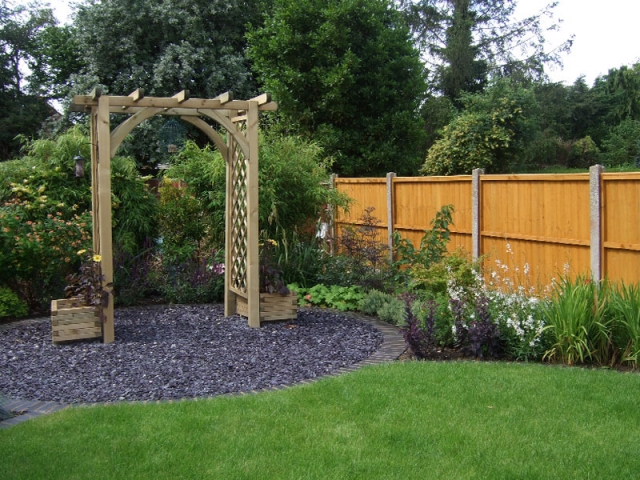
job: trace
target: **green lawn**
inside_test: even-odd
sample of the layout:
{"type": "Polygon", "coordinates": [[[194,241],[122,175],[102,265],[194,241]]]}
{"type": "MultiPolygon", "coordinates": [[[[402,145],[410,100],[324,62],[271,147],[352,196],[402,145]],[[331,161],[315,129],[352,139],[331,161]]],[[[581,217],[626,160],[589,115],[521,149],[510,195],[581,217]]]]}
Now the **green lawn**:
{"type": "Polygon", "coordinates": [[[408,362],[364,368],[353,373],[283,390],[250,395],[162,404],[121,404],[103,407],[72,408],[0,431],[1,479],[97,479],[260,478],[336,478],[461,479],[468,478],[505,479],[638,478],[640,470],[640,374],[528,364],[460,362],[456,363],[408,362]]]}

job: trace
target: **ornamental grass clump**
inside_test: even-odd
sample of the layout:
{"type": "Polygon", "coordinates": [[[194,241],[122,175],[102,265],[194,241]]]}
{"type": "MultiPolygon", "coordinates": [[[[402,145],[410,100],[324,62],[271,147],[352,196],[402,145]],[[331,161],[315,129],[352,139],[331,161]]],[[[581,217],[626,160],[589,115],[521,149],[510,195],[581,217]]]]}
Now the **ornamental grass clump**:
{"type": "Polygon", "coordinates": [[[628,364],[637,369],[640,358],[640,285],[636,284],[626,285],[622,283],[617,285],[609,291],[608,301],[609,311],[613,323],[612,327],[613,343],[620,353],[620,361],[628,364]]]}
{"type": "Polygon", "coordinates": [[[607,348],[609,341],[606,322],[605,324],[606,291],[596,283],[585,277],[578,277],[574,280],[566,278],[555,284],[552,291],[550,301],[543,306],[542,310],[547,324],[544,328],[551,334],[551,347],[545,353],[544,358],[554,362],[559,362],[571,365],[593,361],[603,364],[603,351],[607,348]]]}

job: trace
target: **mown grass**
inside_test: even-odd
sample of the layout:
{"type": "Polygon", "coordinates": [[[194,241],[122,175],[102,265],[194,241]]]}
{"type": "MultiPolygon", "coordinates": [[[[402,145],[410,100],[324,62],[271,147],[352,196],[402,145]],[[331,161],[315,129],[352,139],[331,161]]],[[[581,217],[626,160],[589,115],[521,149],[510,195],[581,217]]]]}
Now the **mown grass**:
{"type": "Polygon", "coordinates": [[[640,392],[640,374],[550,366],[537,364],[410,362],[365,368],[353,373],[283,390],[250,395],[160,404],[119,404],[111,406],[72,408],[0,431],[3,479],[194,478],[249,479],[280,478],[448,478],[520,479],[525,478],[636,478],[640,469],[640,409],[636,408],[640,392]]]}

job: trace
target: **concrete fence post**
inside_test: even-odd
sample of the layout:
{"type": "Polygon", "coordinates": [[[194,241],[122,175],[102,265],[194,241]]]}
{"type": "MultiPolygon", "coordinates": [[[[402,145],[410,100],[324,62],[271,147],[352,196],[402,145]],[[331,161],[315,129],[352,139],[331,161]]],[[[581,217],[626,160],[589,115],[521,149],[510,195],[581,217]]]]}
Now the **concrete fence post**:
{"type": "Polygon", "coordinates": [[[474,169],[472,172],[472,258],[477,260],[481,255],[481,201],[480,176],[485,173],[484,169],[474,169]]]}
{"type": "Polygon", "coordinates": [[[393,263],[393,235],[395,218],[394,217],[394,201],[393,180],[396,176],[396,173],[392,172],[389,172],[386,177],[387,206],[388,230],[387,234],[387,238],[389,251],[389,261],[393,263]]]}
{"type": "MultiPolygon", "coordinates": [[[[337,233],[336,220],[336,210],[335,205],[331,204],[328,206],[329,210],[329,235],[330,241],[329,243],[330,255],[333,256],[335,252],[335,245],[337,233]]],[[[333,191],[336,188],[335,183],[338,176],[337,174],[330,174],[330,187],[333,191]]]]}
{"type": "Polygon", "coordinates": [[[602,209],[602,174],[605,168],[600,165],[595,165],[589,168],[590,174],[590,259],[592,280],[598,283],[603,277],[602,269],[603,265],[602,259],[603,249],[602,226],[603,228],[602,209]]]}

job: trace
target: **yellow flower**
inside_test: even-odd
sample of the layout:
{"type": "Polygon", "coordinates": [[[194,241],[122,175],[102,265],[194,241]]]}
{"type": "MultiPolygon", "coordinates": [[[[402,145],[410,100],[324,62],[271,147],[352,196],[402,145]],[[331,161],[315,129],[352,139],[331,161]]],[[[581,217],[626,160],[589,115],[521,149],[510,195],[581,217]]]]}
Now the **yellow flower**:
{"type": "Polygon", "coordinates": [[[82,249],[78,251],[77,254],[78,255],[84,255],[82,254],[86,253],[86,249],[82,249]]]}
{"type": "Polygon", "coordinates": [[[94,262],[100,262],[102,258],[101,255],[97,254],[95,254],[94,256],[93,254],[93,258],[92,256],[94,262]]]}

